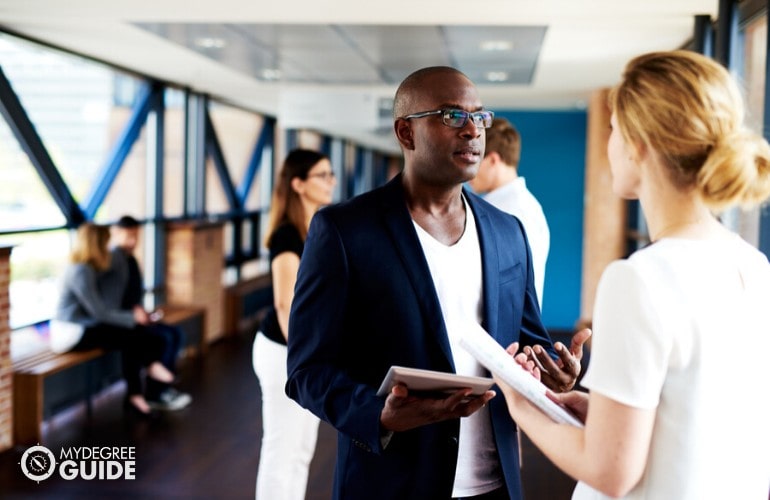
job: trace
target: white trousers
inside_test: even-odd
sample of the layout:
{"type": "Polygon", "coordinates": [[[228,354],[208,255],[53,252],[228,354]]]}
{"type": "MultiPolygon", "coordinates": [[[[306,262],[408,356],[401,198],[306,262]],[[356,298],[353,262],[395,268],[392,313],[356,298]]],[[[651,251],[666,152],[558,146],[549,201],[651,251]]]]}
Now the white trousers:
{"type": "Polygon", "coordinates": [[[319,419],[287,396],[285,392],[285,385],[287,381],[287,347],[266,338],[262,333],[258,331],[253,346],[253,367],[259,381],[262,395],[262,414],[263,430],[256,486],[256,500],[303,500],[305,497],[310,464],[315,450],[319,425],[319,419]]]}

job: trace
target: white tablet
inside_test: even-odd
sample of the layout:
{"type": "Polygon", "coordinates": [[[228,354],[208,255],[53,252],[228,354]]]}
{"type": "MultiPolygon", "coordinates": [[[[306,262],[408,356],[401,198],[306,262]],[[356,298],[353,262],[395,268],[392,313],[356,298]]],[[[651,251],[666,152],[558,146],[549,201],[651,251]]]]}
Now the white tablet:
{"type": "Polygon", "coordinates": [[[490,389],[494,382],[492,378],[459,375],[451,373],[397,366],[391,366],[382,383],[377,393],[378,396],[386,396],[397,383],[404,383],[410,391],[430,393],[437,393],[445,396],[452,392],[464,388],[472,388],[471,396],[480,396],[490,389]]]}

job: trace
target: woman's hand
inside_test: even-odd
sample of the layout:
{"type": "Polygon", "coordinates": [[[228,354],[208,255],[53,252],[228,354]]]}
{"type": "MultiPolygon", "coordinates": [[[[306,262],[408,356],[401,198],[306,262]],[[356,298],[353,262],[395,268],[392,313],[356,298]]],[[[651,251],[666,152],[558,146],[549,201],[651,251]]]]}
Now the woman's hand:
{"type": "Polygon", "coordinates": [[[589,398],[587,393],[579,391],[572,391],[564,393],[554,393],[549,390],[546,394],[548,398],[567,409],[579,420],[585,424],[588,408],[589,398]]]}

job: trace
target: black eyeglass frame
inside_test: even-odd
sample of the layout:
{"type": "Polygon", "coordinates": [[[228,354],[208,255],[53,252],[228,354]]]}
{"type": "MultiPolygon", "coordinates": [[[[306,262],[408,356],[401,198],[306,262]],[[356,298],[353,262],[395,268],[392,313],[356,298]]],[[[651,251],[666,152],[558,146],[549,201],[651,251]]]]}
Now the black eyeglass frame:
{"type": "Polygon", "coordinates": [[[331,180],[336,178],[336,173],[333,171],[327,171],[325,172],[321,172],[309,174],[306,175],[307,178],[317,178],[327,182],[331,180]]]}
{"type": "Polygon", "coordinates": [[[442,115],[442,123],[451,128],[462,128],[466,126],[469,118],[472,118],[475,126],[482,128],[490,128],[494,119],[494,111],[485,110],[470,112],[464,110],[451,108],[420,112],[401,117],[406,120],[425,117],[435,115],[442,115]],[[463,116],[462,122],[456,125],[452,125],[447,122],[451,119],[449,113],[457,113],[463,116]]]}

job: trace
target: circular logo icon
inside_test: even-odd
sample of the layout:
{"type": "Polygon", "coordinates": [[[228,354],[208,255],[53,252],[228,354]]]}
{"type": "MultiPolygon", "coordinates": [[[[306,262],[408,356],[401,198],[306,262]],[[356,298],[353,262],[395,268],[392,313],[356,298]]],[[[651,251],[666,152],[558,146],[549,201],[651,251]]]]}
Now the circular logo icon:
{"type": "Polygon", "coordinates": [[[39,482],[50,477],[54,472],[56,463],[54,454],[47,448],[41,445],[37,445],[27,449],[22,456],[20,465],[24,474],[30,479],[39,482]]]}

